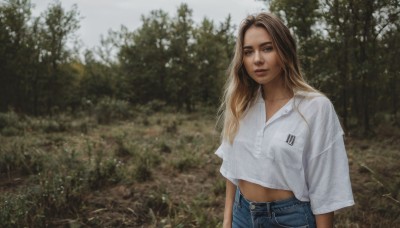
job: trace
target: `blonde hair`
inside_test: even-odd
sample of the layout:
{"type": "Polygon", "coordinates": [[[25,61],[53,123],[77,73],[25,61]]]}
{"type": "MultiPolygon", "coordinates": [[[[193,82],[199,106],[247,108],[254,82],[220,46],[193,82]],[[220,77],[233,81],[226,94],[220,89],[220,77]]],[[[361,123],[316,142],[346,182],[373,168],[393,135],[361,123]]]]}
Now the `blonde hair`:
{"type": "Polygon", "coordinates": [[[274,48],[276,50],[281,63],[285,87],[294,93],[298,91],[314,92],[318,91],[306,83],[301,73],[297,55],[296,44],[289,30],[279,18],[269,13],[260,13],[256,15],[250,15],[241,23],[238,34],[235,47],[235,53],[228,70],[228,78],[226,84],[222,103],[219,110],[220,116],[219,120],[223,119],[223,126],[221,134],[222,138],[227,140],[232,144],[239,127],[239,122],[245,113],[246,109],[254,103],[256,97],[257,91],[260,87],[248,74],[243,64],[243,48],[244,36],[247,30],[252,26],[261,27],[265,29],[271,37],[274,48]]]}

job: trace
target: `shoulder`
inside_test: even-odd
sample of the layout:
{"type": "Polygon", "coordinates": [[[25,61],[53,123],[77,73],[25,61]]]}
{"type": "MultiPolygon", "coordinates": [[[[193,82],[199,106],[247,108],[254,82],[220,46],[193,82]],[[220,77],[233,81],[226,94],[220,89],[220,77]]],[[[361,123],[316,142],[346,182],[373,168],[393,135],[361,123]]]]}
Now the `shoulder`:
{"type": "Polygon", "coordinates": [[[323,121],[329,118],[329,119],[336,115],[334,107],[330,99],[324,95],[320,93],[312,92],[297,92],[296,95],[297,101],[295,101],[295,105],[297,108],[307,119],[317,121],[323,121]]]}
{"type": "Polygon", "coordinates": [[[328,97],[327,97],[323,94],[315,92],[311,92],[299,91],[300,92],[296,92],[295,96],[298,101],[299,107],[304,106],[307,108],[311,108],[315,110],[318,109],[323,109],[328,108],[333,106],[332,103],[328,97]]]}

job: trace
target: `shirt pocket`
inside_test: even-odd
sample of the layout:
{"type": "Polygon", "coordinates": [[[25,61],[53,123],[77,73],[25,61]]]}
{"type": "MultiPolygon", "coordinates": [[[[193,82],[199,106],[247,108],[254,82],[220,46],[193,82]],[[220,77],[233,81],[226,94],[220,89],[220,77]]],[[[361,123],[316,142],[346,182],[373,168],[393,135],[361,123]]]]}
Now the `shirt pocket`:
{"type": "Polygon", "coordinates": [[[298,169],[302,169],[302,158],[304,147],[304,139],[299,135],[289,133],[277,132],[273,138],[272,143],[272,149],[274,156],[274,160],[290,168],[298,169]]]}

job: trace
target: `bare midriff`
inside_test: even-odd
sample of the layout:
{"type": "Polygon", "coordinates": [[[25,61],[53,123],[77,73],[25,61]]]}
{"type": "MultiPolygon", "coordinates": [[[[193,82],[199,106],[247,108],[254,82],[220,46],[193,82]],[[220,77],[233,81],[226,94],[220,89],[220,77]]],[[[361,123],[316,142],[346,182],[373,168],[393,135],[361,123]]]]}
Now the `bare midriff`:
{"type": "Polygon", "coordinates": [[[243,180],[239,180],[239,188],[243,196],[247,199],[254,202],[270,202],[288,199],[294,196],[293,192],[288,190],[274,189],[265,187],[243,180]]]}

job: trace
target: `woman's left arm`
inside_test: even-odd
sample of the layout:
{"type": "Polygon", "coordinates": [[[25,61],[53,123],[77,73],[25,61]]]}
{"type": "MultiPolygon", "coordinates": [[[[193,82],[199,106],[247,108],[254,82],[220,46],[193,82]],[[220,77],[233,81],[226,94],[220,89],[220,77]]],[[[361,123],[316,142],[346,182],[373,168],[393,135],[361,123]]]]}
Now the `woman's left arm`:
{"type": "Polygon", "coordinates": [[[304,169],[312,211],[315,215],[317,226],[318,228],[333,227],[334,217],[333,212],[342,208],[354,205],[354,201],[351,186],[349,171],[349,164],[345,147],[343,135],[344,133],[341,127],[339,120],[332,104],[328,99],[323,97],[314,100],[315,112],[309,117],[310,121],[310,137],[308,141],[308,147],[304,150],[308,152],[305,155],[306,164],[304,169]]]}
{"type": "Polygon", "coordinates": [[[333,226],[334,212],[330,212],[330,213],[315,215],[317,228],[332,228],[333,226]]]}

